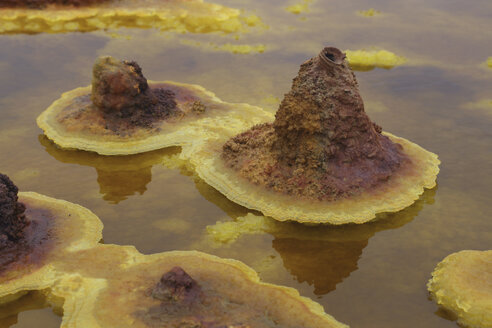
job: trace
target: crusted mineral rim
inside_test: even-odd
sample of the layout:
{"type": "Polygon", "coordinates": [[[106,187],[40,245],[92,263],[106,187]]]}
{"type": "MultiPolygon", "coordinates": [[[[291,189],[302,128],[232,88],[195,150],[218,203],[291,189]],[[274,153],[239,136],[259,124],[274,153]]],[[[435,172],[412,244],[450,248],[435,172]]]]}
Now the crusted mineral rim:
{"type": "Polygon", "coordinates": [[[324,312],[322,306],[305,297],[301,297],[295,289],[260,282],[256,272],[239,261],[221,258],[196,251],[174,251],[150,255],[142,255],[135,258],[135,263],[126,265],[123,270],[107,270],[107,278],[70,278],[70,274],[53,289],[53,296],[65,299],[63,323],[68,327],[108,328],[115,327],[153,327],[189,325],[195,327],[282,327],[348,327],[324,312]]]}
{"type": "Polygon", "coordinates": [[[0,304],[11,301],[30,290],[40,290],[50,287],[58,277],[58,273],[55,268],[55,263],[71,257],[74,252],[93,247],[102,239],[102,222],[89,210],[81,206],[69,202],[48,197],[32,192],[19,192],[19,201],[26,206],[25,216],[30,223],[25,238],[27,244],[31,243],[32,250],[28,256],[23,256],[15,262],[7,263],[0,273],[0,304]]]}
{"type": "Polygon", "coordinates": [[[432,297],[439,305],[455,314],[459,324],[468,327],[483,328],[492,327],[492,250],[484,251],[464,250],[450,255],[440,262],[432,273],[432,277],[427,285],[432,297]]]}
{"type": "Polygon", "coordinates": [[[29,2],[36,4],[33,8],[7,7],[17,0],[0,0],[0,34],[7,33],[58,33],[78,31],[85,32],[106,29],[115,29],[120,27],[137,28],[156,28],[162,30],[174,30],[182,32],[202,33],[217,32],[232,33],[245,31],[248,26],[258,25],[260,21],[257,16],[243,17],[239,10],[211,3],[207,3],[202,0],[168,0],[164,1],[154,0],[123,0],[115,1],[91,0],[91,4],[87,5],[81,0],[69,0],[73,4],[80,4],[80,6],[66,5],[59,5],[66,2],[57,0],[40,1],[34,0],[29,2]]]}
{"type": "Polygon", "coordinates": [[[363,223],[374,219],[378,213],[391,212],[397,212],[409,206],[416,201],[426,188],[433,188],[436,184],[436,177],[439,171],[438,166],[440,162],[436,155],[405,139],[383,132],[387,136],[393,141],[402,145],[404,152],[413,160],[413,170],[404,174],[396,175],[383,186],[367,194],[361,194],[355,197],[328,202],[314,201],[308,201],[272,192],[262,187],[253,184],[243,178],[238,177],[236,171],[225,166],[221,158],[221,151],[225,138],[208,142],[197,143],[187,149],[183,149],[183,155],[187,156],[193,164],[198,175],[206,182],[223,194],[232,201],[248,208],[260,211],[265,215],[280,221],[290,220],[307,223],[327,223],[332,224],[363,223]]]}
{"type": "Polygon", "coordinates": [[[326,47],[319,55],[303,63],[290,92],[286,94],[277,112],[275,122],[254,126],[249,130],[227,140],[230,135],[222,135],[218,139],[195,143],[190,150],[184,150],[183,155],[189,157],[201,178],[235,202],[281,221],[292,220],[303,222],[340,224],[347,223],[362,223],[373,219],[377,213],[398,211],[412,204],[426,188],[435,187],[439,162],[436,155],[404,139],[385,132],[367,117],[354,75],[345,60],[345,55],[336,48],[326,47]]]}
{"type": "Polygon", "coordinates": [[[186,84],[168,81],[162,82],[148,81],[150,89],[163,88],[174,92],[178,109],[191,114],[187,116],[174,118],[172,122],[164,120],[157,126],[151,129],[140,127],[134,128],[126,134],[118,133],[106,128],[106,124],[91,107],[91,86],[79,88],[65,93],[37,118],[37,124],[44,132],[46,136],[59,146],[66,149],[77,149],[96,152],[102,155],[126,155],[140,153],[173,146],[182,146],[198,140],[218,137],[225,130],[229,129],[237,132],[242,131],[252,125],[271,120],[274,116],[260,108],[246,104],[236,104],[223,102],[211,92],[198,85],[186,84]],[[66,118],[66,122],[77,123],[65,126],[59,122],[61,117],[66,118]]]}

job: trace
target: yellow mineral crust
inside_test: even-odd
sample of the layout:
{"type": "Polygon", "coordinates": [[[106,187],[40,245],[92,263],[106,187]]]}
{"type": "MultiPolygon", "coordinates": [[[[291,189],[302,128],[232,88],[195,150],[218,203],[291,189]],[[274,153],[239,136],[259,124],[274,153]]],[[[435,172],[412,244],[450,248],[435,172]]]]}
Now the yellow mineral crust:
{"type": "Polygon", "coordinates": [[[287,11],[294,14],[299,15],[299,14],[309,12],[309,6],[312,2],[312,0],[303,0],[303,1],[298,3],[287,6],[285,9],[287,11]]]}
{"type": "Polygon", "coordinates": [[[437,155],[426,150],[416,144],[386,132],[382,133],[393,141],[402,146],[404,154],[408,156],[412,162],[411,168],[398,172],[382,186],[370,192],[361,194],[353,197],[328,202],[303,200],[276,193],[238,176],[237,172],[225,165],[221,157],[222,146],[228,138],[227,134],[218,139],[195,143],[183,151],[182,155],[189,158],[199,176],[206,182],[219,191],[232,201],[248,208],[260,211],[265,215],[280,221],[291,220],[306,223],[327,223],[331,224],[362,223],[372,220],[379,213],[400,211],[415,202],[424,191],[424,188],[433,188],[436,184],[436,177],[439,171],[438,166],[440,162],[437,155]]]}
{"type": "Polygon", "coordinates": [[[200,0],[168,0],[164,1],[154,0],[122,0],[117,2],[77,8],[67,8],[51,6],[42,10],[33,9],[5,8],[0,9],[0,34],[9,33],[58,33],[78,31],[83,32],[105,29],[113,29],[121,27],[138,28],[156,28],[162,30],[173,30],[179,32],[206,33],[213,32],[235,33],[245,31],[248,26],[255,26],[260,24],[260,19],[255,16],[243,17],[239,10],[216,4],[204,2],[200,0]]]}
{"type": "Polygon", "coordinates": [[[437,265],[427,286],[432,296],[439,305],[457,315],[459,324],[467,327],[480,328],[492,327],[492,250],[484,251],[464,250],[450,255],[437,265]]]}
{"type": "Polygon", "coordinates": [[[182,324],[199,321],[230,324],[227,327],[348,327],[324,312],[322,306],[305,297],[301,297],[295,289],[260,282],[257,273],[239,261],[220,258],[196,251],[173,251],[158,254],[137,256],[121,270],[111,270],[106,266],[107,277],[83,277],[75,273],[67,274],[52,291],[52,297],[64,300],[64,315],[62,327],[106,328],[143,327],[165,326],[169,322],[182,324]],[[200,295],[192,300],[192,313],[181,305],[174,297],[166,301],[153,297],[153,290],[163,275],[176,267],[181,267],[200,287],[200,295]],[[230,312],[214,311],[222,306],[230,308],[230,312]],[[215,303],[202,302],[203,298],[221,300],[215,303]],[[168,310],[164,304],[167,304],[174,309],[168,310]]]}
{"type": "Polygon", "coordinates": [[[196,41],[183,39],[184,40],[179,40],[181,44],[193,47],[201,48],[208,51],[219,52],[227,52],[235,54],[247,54],[264,53],[268,47],[263,44],[236,44],[232,43],[218,44],[210,42],[211,43],[204,43],[196,41]]]}
{"type": "Polygon", "coordinates": [[[353,70],[366,71],[374,69],[376,67],[387,69],[390,69],[396,66],[399,66],[403,64],[407,61],[405,57],[398,56],[390,51],[384,50],[358,50],[352,51],[347,49],[345,52],[349,63],[353,70]]]}
{"type": "Polygon", "coordinates": [[[242,234],[260,234],[267,233],[281,239],[293,239],[315,241],[346,242],[359,241],[367,241],[375,234],[380,231],[391,229],[396,229],[412,221],[426,203],[432,203],[434,198],[435,188],[424,192],[420,199],[409,207],[395,214],[379,215],[377,220],[365,224],[336,226],[326,225],[307,225],[296,222],[280,222],[269,217],[249,213],[232,221],[219,221],[212,225],[208,225],[206,228],[208,234],[214,242],[225,244],[235,242],[242,234]]]}
{"type": "Polygon", "coordinates": [[[489,57],[486,62],[488,67],[491,68],[492,68],[492,57],[489,57]]]}
{"type": "Polygon", "coordinates": [[[359,16],[368,17],[372,17],[376,16],[381,15],[381,12],[373,8],[371,8],[367,10],[358,11],[357,13],[359,16]]]}
{"type": "MultiPolygon", "coordinates": [[[[49,239],[36,247],[28,259],[23,259],[21,263],[10,264],[0,275],[0,304],[13,300],[29,290],[40,290],[50,287],[56,279],[58,274],[54,263],[70,258],[75,252],[96,246],[102,238],[102,222],[89,210],[81,206],[69,202],[48,197],[32,192],[19,192],[19,201],[26,206],[26,215],[28,219],[42,218],[47,223],[46,232],[49,239]]],[[[44,224],[38,223],[36,228],[44,224]]]]}
{"type": "Polygon", "coordinates": [[[126,135],[118,134],[106,128],[106,124],[91,104],[90,98],[91,92],[91,86],[74,89],[65,93],[37,118],[37,124],[44,131],[45,135],[61,148],[92,151],[102,155],[129,155],[174,146],[182,146],[201,139],[215,138],[222,134],[225,128],[239,132],[253,125],[273,119],[273,115],[257,107],[245,104],[223,102],[211,92],[198,85],[186,84],[168,81],[164,82],[157,82],[149,81],[150,88],[159,87],[171,90],[176,94],[177,107],[191,115],[172,121],[163,121],[157,129],[136,128],[126,135]],[[194,110],[198,103],[205,111],[199,112],[194,110]]]}

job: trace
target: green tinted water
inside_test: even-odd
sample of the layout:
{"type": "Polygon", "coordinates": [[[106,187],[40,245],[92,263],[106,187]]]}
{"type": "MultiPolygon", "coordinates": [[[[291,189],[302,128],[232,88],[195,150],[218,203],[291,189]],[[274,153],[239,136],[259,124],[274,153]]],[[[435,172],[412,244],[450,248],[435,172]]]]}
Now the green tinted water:
{"type": "MultiPolygon", "coordinates": [[[[25,35],[0,35],[0,171],[11,176],[21,190],[37,192],[83,205],[95,212],[104,223],[104,243],[133,244],[144,254],[177,249],[197,249],[243,261],[258,271],[263,280],[296,288],[301,294],[319,302],[337,319],[354,327],[457,327],[428,297],[425,285],[435,265],[448,254],[463,249],[492,249],[491,197],[492,187],[492,108],[469,105],[484,99],[492,99],[492,70],[483,64],[492,53],[492,2],[484,0],[462,2],[449,0],[415,1],[318,1],[309,5],[310,12],[294,15],[283,9],[296,1],[222,0],[217,2],[257,13],[270,28],[242,35],[236,40],[233,36],[162,33],[152,30],[118,30],[119,38],[110,37],[108,32],[25,35]],[[124,158],[106,158],[83,152],[60,150],[43,137],[35,122],[36,117],[65,91],[90,83],[92,63],[97,56],[105,54],[139,61],[148,79],[202,84],[226,101],[251,103],[276,110],[275,99],[281,99],[303,61],[315,55],[326,45],[334,45],[342,49],[383,48],[409,59],[407,65],[387,70],[379,69],[356,73],[369,116],[386,130],[415,142],[439,155],[442,162],[437,188],[426,192],[417,203],[407,209],[361,228],[354,226],[302,229],[302,236],[279,234],[242,235],[235,243],[218,247],[203,241],[205,226],[246,215],[250,211],[231,202],[187,171],[169,164],[180,149],[165,150],[124,158]],[[242,55],[211,50],[213,45],[236,44],[266,45],[265,53],[242,55]],[[374,17],[361,17],[355,13],[372,7],[385,14],[374,17]]],[[[0,327],[58,327],[62,319],[48,309],[40,295],[31,295],[0,310],[0,327]]]]}

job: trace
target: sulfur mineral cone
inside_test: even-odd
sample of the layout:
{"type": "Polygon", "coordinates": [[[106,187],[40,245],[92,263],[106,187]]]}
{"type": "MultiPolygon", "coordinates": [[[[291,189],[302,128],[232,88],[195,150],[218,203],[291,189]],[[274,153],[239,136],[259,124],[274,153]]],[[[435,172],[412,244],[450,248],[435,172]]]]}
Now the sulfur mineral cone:
{"type": "Polygon", "coordinates": [[[274,122],[254,126],[250,129],[227,140],[221,138],[215,142],[198,145],[188,153],[201,177],[232,200],[244,206],[261,211],[265,214],[279,220],[340,224],[352,222],[361,223],[373,219],[376,213],[397,211],[413,203],[425,188],[432,188],[435,184],[439,161],[435,155],[404,139],[382,132],[382,128],[371,121],[365,112],[356,79],[345,58],[345,54],[333,47],[326,47],[318,55],[302,64],[289,92],[285,96],[276,114],[274,122]]]}

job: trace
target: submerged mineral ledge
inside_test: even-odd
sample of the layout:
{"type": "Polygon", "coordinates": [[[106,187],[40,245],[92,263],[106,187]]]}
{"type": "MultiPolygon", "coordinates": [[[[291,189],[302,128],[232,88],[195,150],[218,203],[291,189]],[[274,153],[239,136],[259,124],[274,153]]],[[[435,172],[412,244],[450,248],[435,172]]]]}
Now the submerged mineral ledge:
{"type": "Polygon", "coordinates": [[[285,194],[312,199],[333,200],[356,194],[375,187],[389,179],[394,172],[410,161],[402,151],[402,147],[381,134],[382,128],[371,122],[364,110],[364,106],[358,91],[358,85],[353,73],[345,60],[345,55],[337,49],[330,47],[323,50],[319,55],[302,64],[298,76],[294,79],[291,91],[286,94],[277,112],[275,122],[256,126],[225,143],[222,156],[228,166],[238,171],[240,175],[254,183],[285,194]]]}

